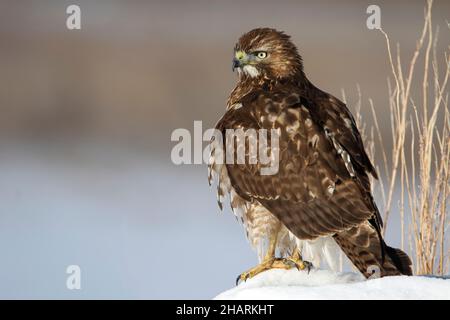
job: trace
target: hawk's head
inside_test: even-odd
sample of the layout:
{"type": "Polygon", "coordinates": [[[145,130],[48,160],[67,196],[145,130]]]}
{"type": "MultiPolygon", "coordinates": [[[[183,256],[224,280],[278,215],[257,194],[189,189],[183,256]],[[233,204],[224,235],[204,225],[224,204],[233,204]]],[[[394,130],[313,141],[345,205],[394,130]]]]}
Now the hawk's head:
{"type": "Polygon", "coordinates": [[[295,45],[291,41],[289,36],[282,32],[269,28],[258,28],[250,31],[241,36],[235,47],[233,62],[233,72],[236,68],[240,76],[256,78],[261,76],[270,79],[278,79],[298,76],[303,74],[303,69],[302,60],[295,45]]]}

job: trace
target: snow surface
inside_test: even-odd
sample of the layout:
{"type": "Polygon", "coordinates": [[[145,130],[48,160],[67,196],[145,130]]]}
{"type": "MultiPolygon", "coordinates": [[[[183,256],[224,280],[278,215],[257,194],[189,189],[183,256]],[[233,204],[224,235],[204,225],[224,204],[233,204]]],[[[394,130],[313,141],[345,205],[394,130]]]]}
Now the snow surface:
{"type": "Polygon", "coordinates": [[[218,295],[215,299],[222,300],[244,299],[255,300],[271,299],[275,300],[280,299],[308,300],[315,299],[450,299],[450,277],[418,276],[399,276],[365,280],[362,275],[355,273],[337,273],[326,270],[311,270],[309,274],[305,271],[273,269],[262,273],[233,288],[218,295]]]}

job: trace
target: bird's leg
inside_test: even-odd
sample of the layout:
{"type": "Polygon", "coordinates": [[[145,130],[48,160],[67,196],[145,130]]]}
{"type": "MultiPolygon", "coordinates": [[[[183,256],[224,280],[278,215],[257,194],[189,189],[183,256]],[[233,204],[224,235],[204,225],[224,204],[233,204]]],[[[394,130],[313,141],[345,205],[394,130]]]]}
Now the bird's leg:
{"type": "Polygon", "coordinates": [[[261,263],[253,268],[239,275],[236,280],[236,285],[241,281],[245,281],[253,277],[262,272],[272,269],[290,269],[294,267],[300,268],[297,265],[298,260],[292,261],[287,258],[276,258],[275,255],[278,235],[278,231],[272,233],[269,237],[269,246],[266,254],[261,263]]]}
{"type": "Polygon", "coordinates": [[[303,260],[299,249],[296,247],[293,251],[293,252],[287,259],[287,261],[291,262],[298,270],[305,270],[305,269],[309,272],[313,266],[312,263],[307,261],[303,260]]]}

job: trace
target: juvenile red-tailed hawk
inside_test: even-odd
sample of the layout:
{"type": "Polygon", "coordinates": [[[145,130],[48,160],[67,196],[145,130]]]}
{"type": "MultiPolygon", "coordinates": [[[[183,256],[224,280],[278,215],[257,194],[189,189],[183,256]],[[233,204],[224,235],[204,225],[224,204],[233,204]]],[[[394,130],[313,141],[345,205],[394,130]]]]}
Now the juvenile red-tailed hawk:
{"type": "MultiPolygon", "coordinates": [[[[378,177],[366,153],[353,117],[343,102],[314,86],[305,76],[301,57],[288,36],[282,32],[267,28],[257,28],[243,35],[239,40],[234,50],[233,69],[238,71],[238,82],[228,99],[226,112],[215,127],[225,136],[228,129],[258,130],[263,129],[275,129],[279,132],[278,159],[278,171],[274,174],[261,174],[261,163],[218,163],[214,149],[211,156],[209,180],[218,177],[218,194],[220,207],[225,196],[229,194],[233,211],[242,221],[251,244],[258,250],[260,261],[259,265],[240,275],[239,279],[245,280],[263,271],[273,268],[289,268],[293,266],[302,269],[308,266],[301,258],[302,245],[318,243],[327,245],[330,239],[334,240],[355,266],[368,278],[378,268],[381,276],[396,275],[411,275],[411,261],[404,252],[386,245],[381,235],[382,221],[371,193],[369,176],[378,177]]],[[[230,142],[224,140],[224,148],[230,142]]],[[[243,145],[248,147],[250,142],[246,141],[243,145]]]]}

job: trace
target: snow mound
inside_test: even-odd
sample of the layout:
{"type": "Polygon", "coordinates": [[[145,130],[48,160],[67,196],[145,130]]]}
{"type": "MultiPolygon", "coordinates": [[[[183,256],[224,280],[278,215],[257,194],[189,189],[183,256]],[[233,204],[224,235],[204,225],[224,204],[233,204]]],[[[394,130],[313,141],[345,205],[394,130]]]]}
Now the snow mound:
{"type": "Polygon", "coordinates": [[[267,300],[289,299],[300,300],[323,299],[450,299],[450,278],[429,276],[400,276],[366,280],[362,275],[354,273],[337,273],[327,270],[311,270],[309,274],[305,271],[275,269],[264,272],[233,288],[218,295],[215,299],[222,300],[246,299],[253,300],[267,300]]]}

